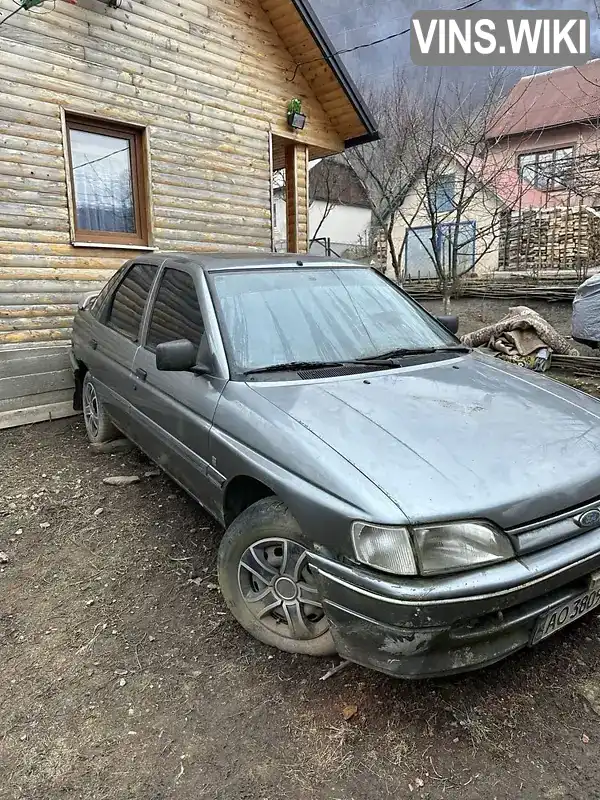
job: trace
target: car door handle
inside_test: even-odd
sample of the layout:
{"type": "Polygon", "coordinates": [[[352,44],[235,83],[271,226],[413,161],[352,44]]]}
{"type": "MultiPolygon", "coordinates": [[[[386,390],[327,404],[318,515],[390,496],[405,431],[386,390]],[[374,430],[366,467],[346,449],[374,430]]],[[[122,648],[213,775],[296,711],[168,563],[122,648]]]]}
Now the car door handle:
{"type": "Polygon", "coordinates": [[[135,372],[136,376],[140,378],[142,380],[146,380],[147,376],[147,371],[141,368],[136,368],[135,372]]]}
{"type": "Polygon", "coordinates": [[[95,350],[96,348],[97,350],[98,343],[95,339],[91,339],[90,342],[90,347],[95,350]]]}

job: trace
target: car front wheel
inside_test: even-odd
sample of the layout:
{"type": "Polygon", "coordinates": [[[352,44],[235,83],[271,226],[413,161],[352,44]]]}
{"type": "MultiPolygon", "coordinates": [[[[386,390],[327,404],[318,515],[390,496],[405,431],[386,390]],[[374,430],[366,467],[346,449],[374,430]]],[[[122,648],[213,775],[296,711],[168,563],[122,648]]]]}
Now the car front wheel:
{"type": "Polygon", "coordinates": [[[117,430],[107,414],[101,399],[98,396],[92,379],[89,372],[86,372],[83,383],[82,390],[82,405],[85,425],[88,438],[91,443],[98,444],[109,441],[115,438],[119,435],[117,430]]]}
{"type": "Polygon", "coordinates": [[[304,539],[296,521],[282,502],[273,497],[267,497],[256,502],[239,515],[227,530],[221,542],[218,558],[218,573],[221,590],[227,606],[240,624],[258,640],[287,652],[316,656],[334,655],[336,650],[311,567],[308,560],[308,544],[304,539]]]}

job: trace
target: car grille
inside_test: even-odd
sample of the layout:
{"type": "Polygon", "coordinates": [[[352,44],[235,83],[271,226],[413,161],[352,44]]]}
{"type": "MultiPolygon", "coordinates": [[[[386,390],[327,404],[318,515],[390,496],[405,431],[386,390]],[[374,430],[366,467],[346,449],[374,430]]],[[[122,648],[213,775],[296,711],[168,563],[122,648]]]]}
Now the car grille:
{"type": "Polygon", "coordinates": [[[380,366],[366,365],[342,365],[344,366],[326,367],[321,367],[303,370],[298,370],[297,374],[302,380],[337,377],[373,372],[382,369],[380,366]]]}
{"type": "MultiPolygon", "coordinates": [[[[576,517],[588,510],[600,508],[600,497],[585,504],[558,513],[544,519],[506,530],[512,539],[518,554],[523,554],[542,549],[574,537],[592,529],[580,527],[575,521],[576,517]]],[[[599,536],[599,549],[600,547],[600,534],[599,536]]]]}

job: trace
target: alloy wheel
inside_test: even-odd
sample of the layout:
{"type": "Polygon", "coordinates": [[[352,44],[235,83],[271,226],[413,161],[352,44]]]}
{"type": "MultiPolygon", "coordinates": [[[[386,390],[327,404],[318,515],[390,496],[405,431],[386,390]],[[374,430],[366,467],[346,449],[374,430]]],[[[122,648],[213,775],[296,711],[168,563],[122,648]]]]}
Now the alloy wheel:
{"type": "Polygon", "coordinates": [[[245,550],[240,560],[238,570],[238,585],[246,606],[255,619],[281,636],[297,640],[306,640],[315,638],[327,631],[329,624],[324,614],[315,580],[309,562],[306,548],[294,541],[283,538],[269,538],[254,543],[245,550]]]}
{"type": "Polygon", "coordinates": [[[98,400],[95,388],[92,382],[88,380],[85,385],[83,397],[83,411],[85,424],[91,439],[97,438],[99,427],[99,413],[98,400]]]}

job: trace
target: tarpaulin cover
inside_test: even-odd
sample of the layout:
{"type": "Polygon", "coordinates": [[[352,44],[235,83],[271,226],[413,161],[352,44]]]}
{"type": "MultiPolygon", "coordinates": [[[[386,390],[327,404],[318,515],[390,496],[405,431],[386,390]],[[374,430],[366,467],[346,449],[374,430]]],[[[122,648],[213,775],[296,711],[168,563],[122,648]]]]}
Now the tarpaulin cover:
{"type": "Polygon", "coordinates": [[[600,275],[594,275],[583,283],[577,290],[573,303],[572,322],[572,334],[575,339],[586,341],[600,341],[600,275]]]}

